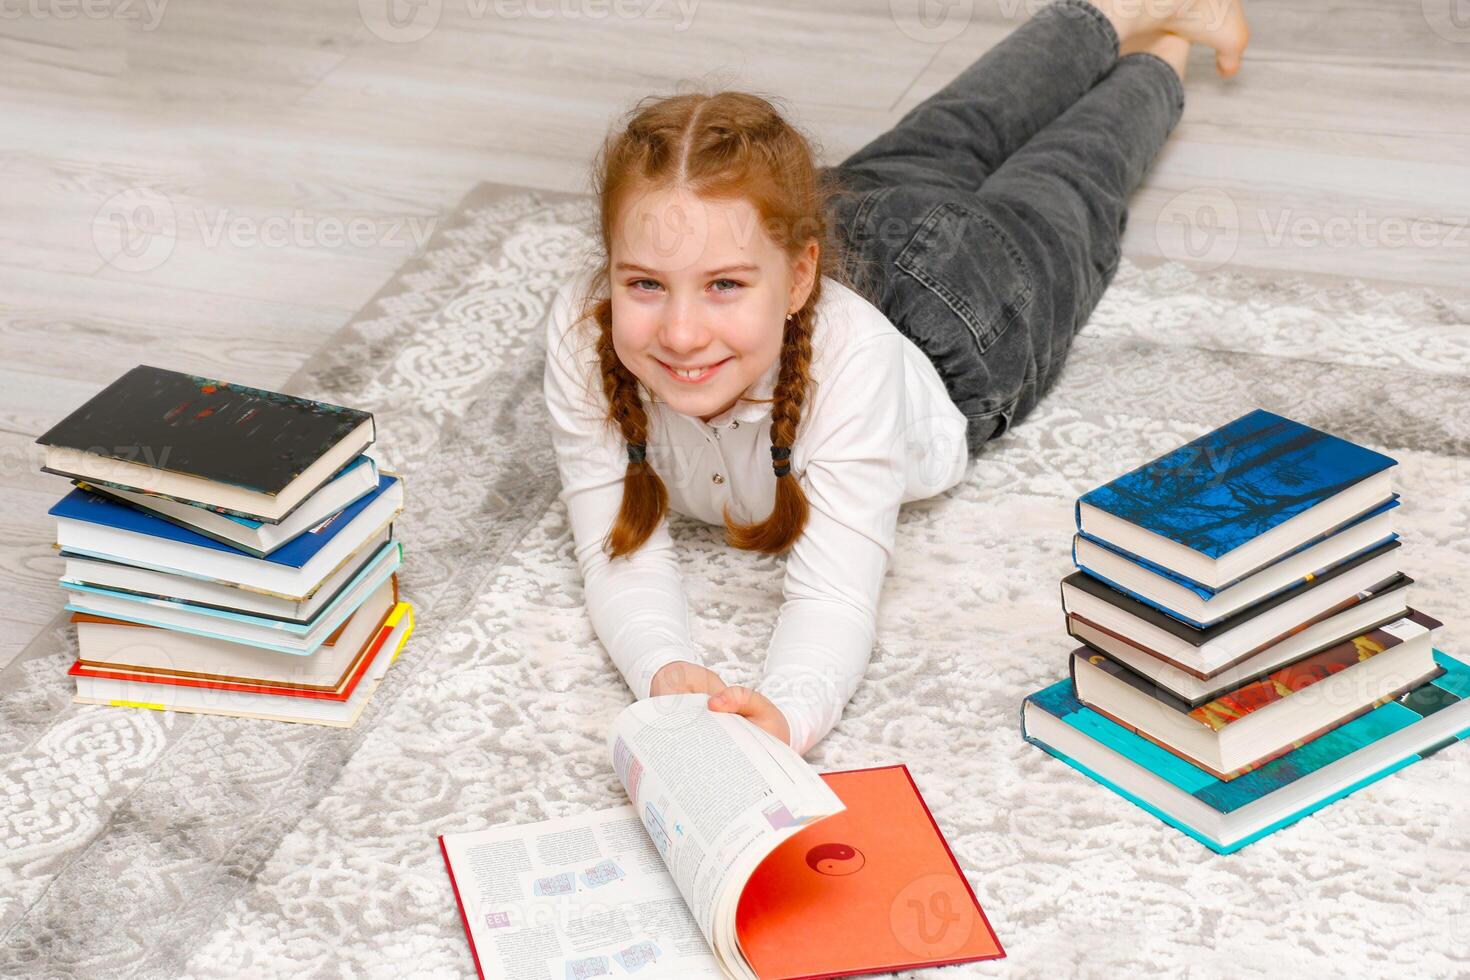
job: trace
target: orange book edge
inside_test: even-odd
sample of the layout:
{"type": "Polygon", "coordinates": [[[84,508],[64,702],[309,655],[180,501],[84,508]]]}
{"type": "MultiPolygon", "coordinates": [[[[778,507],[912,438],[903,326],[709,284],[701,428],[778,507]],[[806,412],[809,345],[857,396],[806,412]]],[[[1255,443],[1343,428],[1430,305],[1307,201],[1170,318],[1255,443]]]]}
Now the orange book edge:
{"type": "MultiPolygon", "coordinates": [[[[187,678],[236,683],[254,683],[256,679],[232,677],[226,675],[170,670],[163,668],[87,660],[79,656],[75,665],[83,668],[82,676],[108,676],[127,673],[155,675],[163,677],[187,678]],[[86,669],[100,673],[87,674],[86,669]]],[[[388,622],[400,602],[397,575],[390,576],[392,596],[389,609],[384,612],[373,632],[369,634],[363,645],[336,681],[329,685],[296,685],[285,683],[274,684],[259,682],[259,686],[288,688],[306,691],[336,691],[347,681],[383,623],[388,622]]],[[[86,622],[147,630],[164,629],[160,627],[100,617],[82,613],[73,613],[70,618],[73,623],[86,622]]],[[[359,606],[322,646],[330,645],[360,613],[359,606]]]]}
{"type": "MultiPolygon", "coordinates": [[[[399,602],[387,614],[370,641],[359,656],[344,687],[331,691],[319,691],[279,685],[257,685],[174,676],[157,675],[101,670],[85,665],[79,659],[67,670],[68,675],[118,680],[205,688],[246,693],[264,694],[336,701],[347,701],[389,637],[405,614],[409,616],[410,624],[394,653],[391,663],[397,659],[413,629],[409,603],[399,602]]],[[[135,706],[151,706],[146,704],[129,702],[135,706]]]]}

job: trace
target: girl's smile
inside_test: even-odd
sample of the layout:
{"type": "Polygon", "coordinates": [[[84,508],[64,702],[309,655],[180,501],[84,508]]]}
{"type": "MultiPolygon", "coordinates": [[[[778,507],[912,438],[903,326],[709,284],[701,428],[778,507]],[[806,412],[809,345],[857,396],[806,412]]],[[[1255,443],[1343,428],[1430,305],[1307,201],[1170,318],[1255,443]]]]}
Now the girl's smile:
{"type": "Polygon", "coordinates": [[[721,367],[733,358],[733,356],[711,364],[695,369],[676,368],[668,363],[655,358],[673,378],[683,383],[690,384],[700,384],[714,377],[721,367]]]}

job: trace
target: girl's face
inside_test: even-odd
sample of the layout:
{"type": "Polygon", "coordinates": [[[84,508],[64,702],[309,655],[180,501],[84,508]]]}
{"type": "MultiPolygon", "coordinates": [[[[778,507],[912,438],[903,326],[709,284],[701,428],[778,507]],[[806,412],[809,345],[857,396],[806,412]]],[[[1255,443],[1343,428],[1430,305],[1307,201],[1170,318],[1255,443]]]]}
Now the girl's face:
{"type": "Polygon", "coordinates": [[[818,246],[813,238],[794,263],[766,232],[755,208],[746,200],[704,200],[686,190],[677,188],[651,192],[626,204],[610,245],[612,339],[618,359],[656,396],[675,411],[707,421],[727,410],[780,356],[786,315],[802,307],[813,286],[818,246]]]}

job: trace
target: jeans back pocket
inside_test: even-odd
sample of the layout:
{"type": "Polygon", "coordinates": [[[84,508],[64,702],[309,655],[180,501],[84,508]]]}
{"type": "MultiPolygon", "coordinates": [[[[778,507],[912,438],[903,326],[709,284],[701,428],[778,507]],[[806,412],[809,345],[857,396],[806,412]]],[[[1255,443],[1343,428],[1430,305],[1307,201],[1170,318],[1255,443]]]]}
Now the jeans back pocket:
{"type": "Polygon", "coordinates": [[[896,266],[932,291],[957,316],[973,336],[979,353],[984,354],[1031,302],[1035,284],[1027,261],[1011,237],[984,211],[957,201],[946,201],[933,206],[895,261],[896,266]]]}

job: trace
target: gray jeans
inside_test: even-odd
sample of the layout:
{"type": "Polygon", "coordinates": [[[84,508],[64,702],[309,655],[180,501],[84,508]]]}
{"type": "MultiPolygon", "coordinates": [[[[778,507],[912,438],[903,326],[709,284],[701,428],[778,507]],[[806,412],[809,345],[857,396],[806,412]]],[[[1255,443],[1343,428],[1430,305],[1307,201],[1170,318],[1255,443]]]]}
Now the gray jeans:
{"type": "Polygon", "coordinates": [[[1040,11],[883,134],[823,175],[838,189],[827,214],[847,256],[842,270],[936,365],[952,399],[967,418],[970,455],[1023,419],[1055,381],[1078,328],[1085,322],[1116,270],[1128,214],[1126,202],[1183,113],[1184,88],[1170,65],[1148,52],[1118,58],[1118,36],[1109,21],[1085,0],[1059,0],[1040,11]]]}

